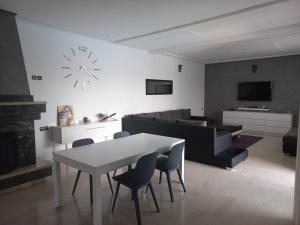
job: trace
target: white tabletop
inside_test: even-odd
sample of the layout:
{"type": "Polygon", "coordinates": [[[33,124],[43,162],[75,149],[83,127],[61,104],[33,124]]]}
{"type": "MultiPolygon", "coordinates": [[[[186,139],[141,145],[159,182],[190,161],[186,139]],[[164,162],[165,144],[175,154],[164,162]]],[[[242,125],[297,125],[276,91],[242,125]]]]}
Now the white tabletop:
{"type": "Polygon", "coordinates": [[[100,171],[104,173],[123,166],[136,162],[140,156],[156,151],[160,153],[170,150],[173,145],[184,142],[184,139],[175,138],[142,133],[118,139],[98,143],[94,144],[56,152],[53,153],[53,159],[68,165],[73,166],[83,171],[93,174],[100,171]]]}

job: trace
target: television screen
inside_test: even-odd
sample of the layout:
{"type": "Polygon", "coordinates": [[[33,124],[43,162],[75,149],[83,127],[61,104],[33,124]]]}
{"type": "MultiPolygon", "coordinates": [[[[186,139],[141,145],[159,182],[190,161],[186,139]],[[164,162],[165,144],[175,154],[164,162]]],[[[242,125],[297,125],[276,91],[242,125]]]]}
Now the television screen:
{"type": "Polygon", "coordinates": [[[244,82],[238,83],[238,100],[253,101],[271,101],[272,97],[272,82],[268,81],[261,81],[259,82],[244,82]]]}
{"type": "Polygon", "coordinates": [[[173,81],[171,80],[162,80],[146,79],[146,95],[155,95],[172,94],[173,92],[173,81]]]}

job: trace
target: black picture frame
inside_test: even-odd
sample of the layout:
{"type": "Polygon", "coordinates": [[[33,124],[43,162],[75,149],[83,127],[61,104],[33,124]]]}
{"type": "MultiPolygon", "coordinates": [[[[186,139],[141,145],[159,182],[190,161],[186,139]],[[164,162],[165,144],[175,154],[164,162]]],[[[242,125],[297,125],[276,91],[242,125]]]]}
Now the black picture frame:
{"type": "Polygon", "coordinates": [[[146,95],[172,95],[173,93],[173,80],[169,80],[151,79],[146,79],[146,83],[145,81],[146,87],[146,95]]]}

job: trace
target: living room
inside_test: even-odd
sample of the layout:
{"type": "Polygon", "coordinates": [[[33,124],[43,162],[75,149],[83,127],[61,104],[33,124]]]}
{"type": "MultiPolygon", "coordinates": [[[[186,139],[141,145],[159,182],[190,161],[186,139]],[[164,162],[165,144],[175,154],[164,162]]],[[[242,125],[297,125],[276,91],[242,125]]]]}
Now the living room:
{"type": "MultiPolygon", "coordinates": [[[[85,2],[66,0],[55,2],[28,0],[21,1],[0,0],[0,59],[0,97],[1,131],[0,224],[134,224],[141,220],[143,224],[286,224],[299,224],[300,206],[298,171],[297,139],[299,118],[300,73],[300,5],[298,0],[256,1],[200,1],[176,2],[167,0],[160,2],[140,1],[97,1],[85,2]],[[84,167],[72,167],[69,160],[61,161],[61,179],[57,172],[62,154],[72,154],[72,142],[81,138],[92,138],[99,146],[121,141],[113,140],[113,133],[127,130],[132,137],[144,133],[177,139],[185,142],[185,150],[177,170],[179,177],[172,173],[171,180],[164,173],[160,184],[159,167],[155,170],[152,182],[160,213],[156,213],[151,197],[152,189],[148,192],[141,190],[139,194],[141,212],[134,212],[137,206],[130,202],[131,192],[121,186],[120,193],[114,213],[110,212],[118,185],[117,177],[137,162],[128,156],[123,158],[128,164],[111,164],[107,173],[108,179],[90,181],[84,167]],[[23,134],[10,142],[12,129],[23,134]],[[105,128],[107,133],[97,133],[99,128],[105,128]],[[12,155],[11,150],[17,148],[18,156],[12,155]],[[23,159],[21,163],[12,162],[17,157],[23,159]],[[18,138],[26,141],[14,145],[18,138]],[[77,177],[79,170],[86,172],[77,177]]],[[[144,147],[141,142],[130,146],[144,147]]]]}

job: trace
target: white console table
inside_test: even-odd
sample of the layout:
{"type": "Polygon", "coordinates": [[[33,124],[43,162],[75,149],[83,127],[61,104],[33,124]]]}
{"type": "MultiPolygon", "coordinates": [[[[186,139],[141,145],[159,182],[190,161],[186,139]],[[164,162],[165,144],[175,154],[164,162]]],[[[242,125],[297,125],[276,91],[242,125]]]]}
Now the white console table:
{"type": "Polygon", "coordinates": [[[243,130],[254,131],[268,132],[273,133],[284,134],[288,132],[292,128],[293,120],[293,114],[287,113],[281,113],[261,112],[257,112],[235,111],[223,111],[223,124],[238,124],[243,125],[243,130]]]}
{"type": "Polygon", "coordinates": [[[83,124],[79,124],[68,126],[51,126],[50,128],[51,134],[51,138],[54,143],[61,144],[65,145],[66,150],[67,149],[69,144],[76,140],[84,138],[91,138],[96,142],[102,139],[106,140],[110,138],[115,133],[121,131],[121,122],[118,120],[106,120],[108,121],[100,122],[95,122],[83,124]]]}

